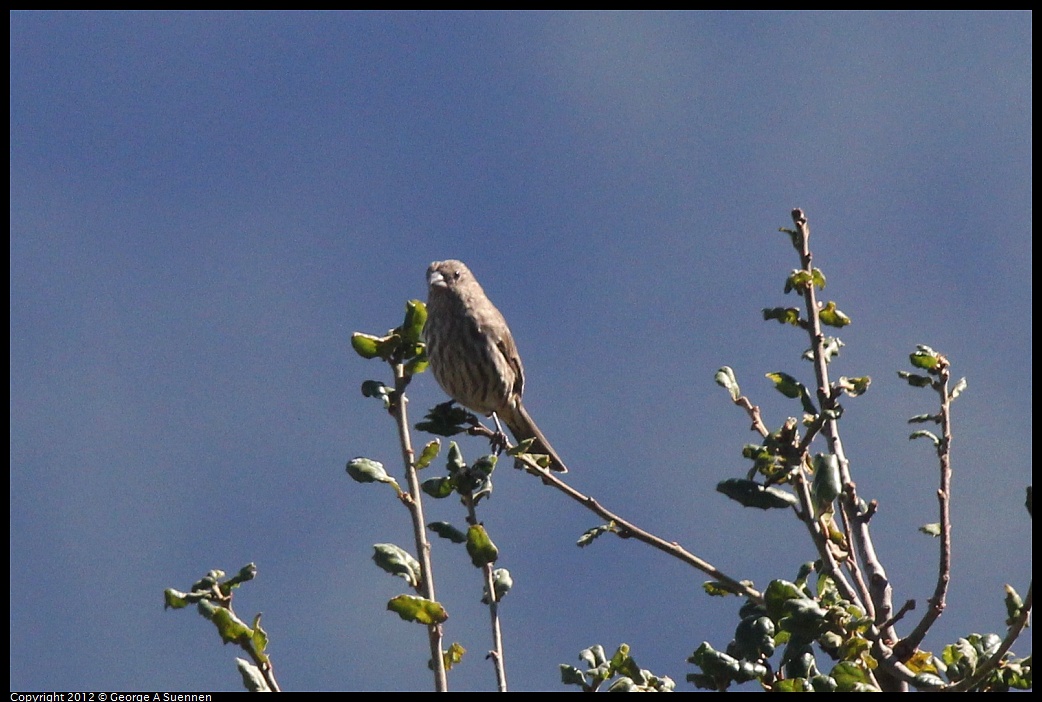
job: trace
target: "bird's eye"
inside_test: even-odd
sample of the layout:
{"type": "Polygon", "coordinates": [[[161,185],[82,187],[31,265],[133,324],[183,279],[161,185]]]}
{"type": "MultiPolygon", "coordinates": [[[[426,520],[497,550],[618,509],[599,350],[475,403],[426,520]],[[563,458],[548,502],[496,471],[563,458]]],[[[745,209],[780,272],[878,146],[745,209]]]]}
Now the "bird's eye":
{"type": "Polygon", "coordinates": [[[458,280],[461,276],[461,271],[459,270],[455,270],[453,274],[454,279],[458,280]]]}

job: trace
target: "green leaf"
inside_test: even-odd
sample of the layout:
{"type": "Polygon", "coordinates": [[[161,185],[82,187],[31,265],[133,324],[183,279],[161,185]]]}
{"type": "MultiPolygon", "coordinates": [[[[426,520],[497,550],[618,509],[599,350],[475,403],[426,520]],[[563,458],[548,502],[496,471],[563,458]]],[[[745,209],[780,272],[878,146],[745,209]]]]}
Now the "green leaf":
{"type": "Polygon", "coordinates": [[[783,657],[785,659],[783,670],[785,675],[790,678],[809,678],[818,674],[816,662],[813,653],[813,648],[808,644],[798,645],[792,645],[787,648],[783,657]]]}
{"type": "Polygon", "coordinates": [[[466,462],[463,457],[462,452],[457,443],[453,441],[450,443],[446,459],[446,467],[449,475],[456,476],[463,472],[467,466],[466,462]]]}
{"type": "Polygon", "coordinates": [[[815,514],[820,515],[829,509],[835,499],[840,495],[841,485],[838,457],[833,454],[816,454],[813,459],[814,474],[811,491],[815,507],[815,514]]]}
{"type": "Polygon", "coordinates": [[[910,361],[913,366],[922,370],[933,371],[937,369],[940,364],[941,356],[930,347],[923,345],[919,345],[916,352],[910,354],[910,361]]]}
{"type": "Polygon", "coordinates": [[[919,532],[935,537],[939,537],[941,533],[941,528],[940,523],[929,523],[923,525],[919,527],[919,532]]]}
{"type": "Polygon", "coordinates": [[[421,484],[421,490],[426,494],[436,499],[442,499],[452,494],[456,486],[455,480],[451,477],[441,476],[425,480],[421,484]]]}
{"type": "Polygon", "coordinates": [[[764,594],[764,604],[770,617],[776,622],[784,615],[784,604],[792,599],[806,598],[805,592],[798,586],[792,582],[781,580],[775,580],[770,582],[764,594]]]}
{"type": "Polygon", "coordinates": [[[226,574],[223,570],[215,569],[208,572],[206,576],[205,576],[195,583],[193,585],[191,589],[192,593],[207,590],[212,590],[217,584],[226,574]]]}
{"type": "Polygon", "coordinates": [[[1019,618],[1023,610],[1024,604],[1023,600],[1013,587],[1008,584],[1004,587],[1006,594],[1004,600],[1007,613],[1006,625],[1011,627],[1015,620],[1019,618]]]}
{"type": "Polygon", "coordinates": [[[244,659],[236,657],[236,664],[242,678],[244,686],[248,692],[271,692],[261,670],[250,662],[244,659]]]}
{"type": "MultiPolygon", "coordinates": [[[[707,581],[703,583],[703,589],[706,594],[710,596],[722,597],[727,596],[737,595],[742,593],[737,592],[730,586],[724,583],[715,581],[707,581]]],[[[752,581],[740,581],[747,586],[752,587],[752,581]]]]}
{"type": "Polygon", "coordinates": [[[164,591],[164,609],[170,608],[177,609],[187,607],[191,602],[188,598],[188,594],[169,588],[164,591]]]}
{"type": "Polygon", "coordinates": [[[828,326],[841,328],[850,324],[851,320],[848,316],[841,311],[837,309],[835,301],[829,301],[819,312],[819,317],[822,323],[828,326]]]}
{"type": "Polygon", "coordinates": [[[252,646],[254,652],[262,662],[267,663],[268,657],[265,652],[268,644],[268,636],[266,632],[260,625],[261,614],[257,614],[253,622],[252,633],[250,638],[252,646]]]}
{"type": "Polygon", "coordinates": [[[467,535],[448,522],[441,521],[428,524],[428,528],[435,532],[439,537],[444,538],[454,543],[460,544],[467,542],[467,535]]]}
{"type": "MultiPolygon", "coordinates": [[[[753,466],[747,476],[750,480],[757,474],[764,476],[774,483],[779,480],[790,470],[781,456],[777,455],[777,451],[774,446],[770,447],[750,444],[743,447],[742,456],[753,461],[753,466]]],[[[768,441],[774,443],[769,436],[768,441]]]]}
{"type": "Polygon", "coordinates": [[[930,423],[939,424],[941,420],[940,415],[930,414],[919,414],[921,415],[916,415],[908,419],[908,423],[912,424],[917,423],[930,423]]]}
{"type": "Polygon", "coordinates": [[[733,402],[739,398],[741,393],[734,372],[730,367],[724,366],[718,370],[714,377],[716,383],[728,391],[733,402]]]}
{"type": "Polygon", "coordinates": [[[433,460],[438,454],[440,450],[440,440],[434,439],[425,445],[419,457],[415,463],[415,468],[418,470],[428,467],[433,460]]]}
{"type": "Polygon", "coordinates": [[[598,537],[605,533],[618,533],[617,525],[613,521],[606,524],[597,526],[587,530],[576,543],[581,548],[590,544],[598,537]]]}
{"type": "Polygon", "coordinates": [[[560,664],[559,667],[561,675],[561,682],[566,685],[577,685],[585,688],[587,683],[585,674],[577,667],[565,664],[560,664]]]}
{"type": "Polygon", "coordinates": [[[494,563],[498,557],[498,550],[489,537],[486,531],[482,525],[473,525],[468,529],[467,538],[467,551],[471,558],[472,562],[477,568],[481,568],[488,564],[494,563]]]}
{"type": "Polygon", "coordinates": [[[405,621],[415,622],[426,625],[439,624],[447,620],[448,614],[440,603],[421,597],[409,595],[399,595],[388,602],[387,609],[396,613],[405,621]]]}
{"type": "Polygon", "coordinates": [[[604,648],[598,644],[580,651],[579,659],[587,663],[589,668],[596,668],[607,663],[608,660],[604,648]]]}
{"type": "Polygon", "coordinates": [[[381,400],[385,408],[389,408],[391,404],[391,400],[395,394],[394,389],[389,387],[378,381],[369,380],[363,382],[361,388],[363,396],[376,398],[381,400]]]}
{"type": "Polygon", "coordinates": [[[640,691],[645,692],[675,692],[676,683],[668,676],[654,676],[648,671],[642,670],[645,683],[641,686],[640,691]]]}
{"type": "Polygon", "coordinates": [[[625,676],[620,676],[611,684],[607,690],[607,692],[640,692],[642,691],[632,678],[625,676]]]}
{"type": "Polygon", "coordinates": [[[825,277],[820,269],[816,268],[809,272],[801,269],[793,270],[787,279],[784,289],[784,293],[787,294],[794,290],[801,293],[812,284],[819,289],[825,288],[825,277]]]}
{"type": "Polygon", "coordinates": [[[352,348],[365,359],[380,358],[386,361],[390,361],[394,358],[401,358],[403,347],[410,346],[403,341],[401,334],[401,328],[388,332],[388,335],[382,337],[358,333],[352,334],[352,348]]]}
{"type": "MultiPolygon", "coordinates": [[[[612,669],[618,671],[624,666],[626,665],[630,649],[628,644],[622,643],[617,649],[609,661],[612,669]]],[[[639,669],[637,669],[636,673],[639,673],[639,669]]]]}
{"type": "Polygon", "coordinates": [[[405,373],[410,376],[419,374],[425,372],[429,365],[429,361],[425,348],[423,351],[417,354],[407,361],[404,366],[405,373]]]}
{"type": "Polygon", "coordinates": [[[443,657],[444,665],[446,670],[451,670],[452,667],[460,663],[467,650],[457,642],[453,642],[450,646],[449,649],[443,652],[443,657]]]}
{"type": "Polygon", "coordinates": [[[538,466],[545,469],[549,467],[551,462],[549,455],[538,453],[533,453],[532,448],[535,442],[535,438],[528,438],[518,442],[518,444],[510,448],[506,451],[507,455],[514,457],[523,456],[535,461],[538,466]]]}
{"type": "Polygon", "coordinates": [[[716,490],[747,507],[756,507],[761,509],[782,508],[792,507],[798,504],[798,499],[790,493],[773,487],[765,487],[751,480],[735,479],[729,479],[718,483],[716,490]]]}
{"type": "Polygon", "coordinates": [[[418,300],[410,300],[406,305],[406,310],[404,322],[400,328],[400,333],[404,341],[409,344],[415,344],[422,341],[422,333],[427,317],[427,312],[425,304],[418,300]]]}
{"type": "Polygon", "coordinates": [[[778,619],[778,629],[790,632],[796,636],[806,639],[817,638],[823,631],[827,624],[825,618],[828,612],[812,599],[808,597],[802,597],[786,600],[781,607],[785,615],[778,619]]]}
{"type": "Polygon", "coordinates": [[[969,638],[983,655],[986,657],[993,655],[1002,644],[1002,639],[997,634],[991,633],[981,635],[975,634],[971,634],[969,638]]]}
{"type": "MultiPolygon", "coordinates": [[[[472,466],[467,466],[457,444],[451,442],[447,456],[446,465],[452,488],[465,499],[465,503],[476,504],[481,499],[491,494],[492,490],[492,484],[490,476],[494,469],[497,461],[496,456],[492,455],[483,456],[475,461],[472,466]]],[[[432,480],[424,483],[424,490],[433,490],[440,486],[432,480]]],[[[436,497],[442,497],[446,495],[447,485],[441,485],[439,493],[429,492],[436,497]]]]}
{"type": "MultiPolygon", "coordinates": [[[[822,348],[823,358],[826,363],[830,363],[833,358],[840,356],[840,349],[846,345],[837,337],[826,336],[822,348]]],[[[813,362],[814,358],[814,354],[813,349],[807,349],[802,356],[803,359],[813,362]]]]}
{"type": "Polygon", "coordinates": [[[774,623],[768,616],[751,616],[743,619],[736,628],[733,642],[734,652],[744,659],[749,660],[758,660],[772,656],[775,649],[774,636],[777,630],[774,623]]]}
{"type": "Polygon", "coordinates": [[[835,384],[834,387],[836,387],[851,397],[856,397],[864,394],[867,390],[871,382],[871,378],[867,376],[848,378],[842,375],[835,384]]]}
{"type": "MultiPolygon", "coordinates": [[[[818,411],[805,387],[801,397],[801,406],[806,416],[804,418],[804,425],[808,425],[813,422],[813,418],[817,416],[818,411]]],[[[827,411],[826,413],[830,418],[838,419],[842,411],[841,407],[837,406],[834,410],[827,411]]]]}
{"type": "Polygon", "coordinates": [[[897,371],[899,377],[906,380],[911,387],[927,387],[932,385],[932,379],[928,377],[910,373],[906,371],[897,371]]]}
{"type": "Polygon", "coordinates": [[[743,683],[760,678],[768,673],[765,666],[742,661],[722,652],[715,651],[708,643],[703,642],[700,647],[686,660],[699,666],[703,671],[704,675],[688,674],[687,679],[703,689],[721,690],[728,688],[731,682],[743,683]]]}
{"type": "Polygon", "coordinates": [[[775,388],[785,396],[792,399],[799,398],[805,392],[804,387],[801,383],[792,376],[782,372],[772,372],[764,375],[774,384],[775,388]]]}
{"type": "Polygon", "coordinates": [[[978,652],[971,642],[965,638],[959,638],[955,644],[950,644],[943,649],[941,658],[948,668],[947,673],[950,680],[960,680],[971,675],[975,672],[978,662],[978,652]]]}
{"type": "Polygon", "coordinates": [[[919,438],[926,438],[932,441],[935,447],[940,446],[940,439],[936,435],[929,431],[925,430],[918,430],[909,435],[909,439],[912,440],[919,438]]]}
{"type": "Polygon", "coordinates": [[[945,682],[937,675],[928,673],[923,673],[915,676],[914,685],[916,689],[927,691],[944,688],[945,682]]]}
{"type": "Polygon", "coordinates": [[[938,673],[942,665],[930,652],[920,650],[915,653],[904,664],[914,673],[938,673]]]}
{"type": "Polygon", "coordinates": [[[229,579],[226,584],[236,587],[240,584],[251,580],[255,578],[257,574],[257,568],[254,563],[250,563],[241,568],[236,575],[229,579]]]}
{"type": "MultiPolygon", "coordinates": [[[[715,692],[719,689],[716,681],[709,675],[696,673],[690,673],[685,676],[686,681],[696,686],[696,688],[715,692]]],[[[727,689],[728,685],[724,683],[723,689],[727,689]]]]}
{"type": "Polygon", "coordinates": [[[379,356],[380,343],[383,339],[372,335],[357,333],[352,334],[351,341],[353,349],[362,357],[366,359],[371,359],[379,356]]]}
{"type": "Polygon", "coordinates": [[[379,381],[371,380],[362,382],[361,391],[364,397],[380,397],[385,396],[393,392],[393,388],[387,386],[379,381]]]}
{"type": "Polygon", "coordinates": [[[691,663],[697,665],[708,674],[714,677],[721,677],[730,678],[738,673],[738,661],[733,657],[721,652],[716,651],[708,642],[703,642],[687,660],[691,663]]]}
{"type": "Polygon", "coordinates": [[[492,454],[488,454],[480,457],[469,467],[469,472],[480,479],[488,478],[493,472],[498,461],[497,455],[492,454]]]}
{"type": "MultiPolygon", "coordinates": [[[[815,563],[811,560],[800,565],[797,571],[795,582],[798,586],[804,587],[811,574],[815,572],[815,563]]],[[[823,574],[818,579],[819,592],[825,589],[828,585],[832,583],[831,579],[827,576],[823,574]]]]}
{"type": "MultiPolygon", "coordinates": [[[[493,586],[496,601],[500,602],[513,586],[512,578],[508,570],[503,568],[499,568],[494,570],[492,574],[493,586]]],[[[483,592],[482,604],[489,604],[487,587],[483,592]]]]}
{"type": "Polygon", "coordinates": [[[783,324],[788,324],[794,326],[800,326],[801,322],[798,309],[793,307],[787,308],[778,307],[774,308],[764,308],[762,312],[764,320],[767,321],[774,319],[783,324]]]}
{"type": "Polygon", "coordinates": [[[201,600],[197,606],[200,613],[216,626],[223,642],[227,643],[247,641],[252,633],[248,626],[243,622],[230,610],[225,607],[215,605],[208,600],[201,600]]]}
{"type": "Polygon", "coordinates": [[[362,483],[370,483],[375,482],[388,483],[397,486],[396,480],[387,474],[382,463],[365,457],[356,457],[347,463],[346,470],[350,477],[357,482],[362,483]]]}
{"type": "Polygon", "coordinates": [[[373,560],[379,567],[389,573],[403,578],[410,586],[417,587],[421,580],[421,570],[419,562],[408,552],[393,544],[385,543],[374,545],[374,551],[373,560]]]}
{"type": "Polygon", "coordinates": [[[470,426],[475,426],[480,423],[476,416],[464,408],[456,406],[453,400],[437,405],[428,412],[423,421],[416,424],[415,428],[420,431],[447,437],[466,432],[470,426]]]}
{"type": "Polygon", "coordinates": [[[821,675],[817,675],[810,679],[813,692],[836,692],[838,688],[838,685],[834,679],[829,676],[821,675]]]}

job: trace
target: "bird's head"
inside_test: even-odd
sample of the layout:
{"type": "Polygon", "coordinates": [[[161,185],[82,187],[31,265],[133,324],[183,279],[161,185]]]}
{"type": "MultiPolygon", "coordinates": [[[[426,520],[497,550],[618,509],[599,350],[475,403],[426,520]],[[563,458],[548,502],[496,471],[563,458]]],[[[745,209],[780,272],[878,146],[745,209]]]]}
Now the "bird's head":
{"type": "Polygon", "coordinates": [[[453,291],[462,286],[469,284],[474,279],[472,274],[465,264],[458,260],[447,260],[430,263],[427,273],[427,280],[431,294],[440,290],[453,291]]]}

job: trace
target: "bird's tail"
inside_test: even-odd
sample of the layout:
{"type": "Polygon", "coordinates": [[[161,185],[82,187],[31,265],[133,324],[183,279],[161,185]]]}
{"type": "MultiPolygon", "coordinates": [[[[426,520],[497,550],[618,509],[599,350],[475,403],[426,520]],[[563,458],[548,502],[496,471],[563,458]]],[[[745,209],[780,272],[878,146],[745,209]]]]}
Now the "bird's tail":
{"type": "Polygon", "coordinates": [[[549,469],[563,473],[569,472],[567,468],[524,407],[519,401],[509,416],[500,415],[513,435],[516,441],[520,442],[530,438],[535,440],[531,449],[532,454],[548,454],[551,460],[549,469]]]}

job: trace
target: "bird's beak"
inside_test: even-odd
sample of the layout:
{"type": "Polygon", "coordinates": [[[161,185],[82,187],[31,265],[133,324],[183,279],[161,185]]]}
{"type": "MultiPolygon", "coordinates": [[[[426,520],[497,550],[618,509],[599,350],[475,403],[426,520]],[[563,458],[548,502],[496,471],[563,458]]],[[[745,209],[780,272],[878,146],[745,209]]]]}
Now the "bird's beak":
{"type": "Polygon", "coordinates": [[[443,275],[440,271],[432,270],[428,274],[428,283],[431,288],[435,287],[446,288],[447,284],[443,275]]]}

